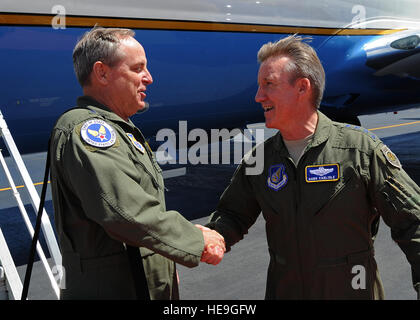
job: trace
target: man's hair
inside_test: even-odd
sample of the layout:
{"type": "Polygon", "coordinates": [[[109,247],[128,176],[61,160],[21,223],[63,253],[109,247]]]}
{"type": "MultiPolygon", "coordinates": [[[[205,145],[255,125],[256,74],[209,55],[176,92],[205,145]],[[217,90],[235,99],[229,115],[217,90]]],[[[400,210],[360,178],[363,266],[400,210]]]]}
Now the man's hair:
{"type": "Polygon", "coordinates": [[[313,88],[313,102],[316,107],[319,108],[322,98],[325,86],[325,73],[322,65],[314,49],[302,40],[311,39],[309,38],[303,38],[295,34],[280,40],[274,43],[270,42],[263,45],[260,49],[257,56],[260,63],[261,63],[271,57],[286,56],[290,58],[290,62],[286,69],[286,70],[290,75],[289,83],[293,85],[298,78],[308,78],[313,88]]]}
{"type": "Polygon", "coordinates": [[[76,76],[82,87],[89,84],[90,80],[89,77],[92,71],[95,62],[100,61],[110,66],[114,66],[122,57],[123,54],[118,50],[120,45],[120,40],[129,37],[134,37],[135,32],[129,29],[111,28],[95,27],[83,35],[76,45],[73,51],[73,63],[76,76]]]}

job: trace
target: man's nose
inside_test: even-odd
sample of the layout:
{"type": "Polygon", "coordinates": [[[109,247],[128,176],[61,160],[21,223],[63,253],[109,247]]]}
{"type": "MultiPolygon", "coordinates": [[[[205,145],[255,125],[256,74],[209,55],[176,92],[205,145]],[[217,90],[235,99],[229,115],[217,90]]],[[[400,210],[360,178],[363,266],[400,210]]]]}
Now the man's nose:
{"type": "Polygon", "coordinates": [[[259,103],[263,102],[265,98],[264,99],[265,95],[263,92],[263,91],[259,85],[257,92],[255,96],[255,101],[259,103]]]}
{"type": "Polygon", "coordinates": [[[146,69],[146,73],[143,79],[144,83],[147,85],[149,85],[153,83],[153,79],[151,73],[150,74],[149,70],[146,69]]]}

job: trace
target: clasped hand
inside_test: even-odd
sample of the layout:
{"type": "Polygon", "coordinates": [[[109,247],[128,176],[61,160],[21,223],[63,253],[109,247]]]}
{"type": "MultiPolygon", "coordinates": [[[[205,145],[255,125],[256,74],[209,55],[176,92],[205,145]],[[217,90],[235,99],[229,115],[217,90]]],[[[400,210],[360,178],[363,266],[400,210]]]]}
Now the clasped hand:
{"type": "Polygon", "coordinates": [[[200,229],[203,233],[204,241],[204,250],[201,257],[201,261],[210,264],[216,265],[221,262],[222,259],[226,250],[224,238],[217,232],[201,225],[196,224],[195,226],[200,229]]]}

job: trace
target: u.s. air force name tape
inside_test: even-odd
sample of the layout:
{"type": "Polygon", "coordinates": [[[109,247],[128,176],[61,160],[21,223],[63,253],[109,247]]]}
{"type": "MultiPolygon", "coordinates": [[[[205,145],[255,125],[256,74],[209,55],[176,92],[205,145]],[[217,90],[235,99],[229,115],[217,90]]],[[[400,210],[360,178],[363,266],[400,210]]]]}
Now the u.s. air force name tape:
{"type": "Polygon", "coordinates": [[[339,164],[323,164],[321,165],[313,165],[305,167],[305,178],[307,183],[320,182],[339,181],[340,176],[339,164]]]}
{"type": "Polygon", "coordinates": [[[81,136],[84,141],[89,144],[96,147],[103,148],[109,147],[115,144],[116,140],[116,133],[114,129],[108,124],[104,121],[99,119],[92,119],[85,122],[81,128],[81,136]]]}
{"type": "Polygon", "coordinates": [[[399,160],[395,154],[385,145],[384,144],[381,148],[381,150],[383,153],[386,159],[391,165],[400,169],[402,168],[402,166],[399,160]]]}

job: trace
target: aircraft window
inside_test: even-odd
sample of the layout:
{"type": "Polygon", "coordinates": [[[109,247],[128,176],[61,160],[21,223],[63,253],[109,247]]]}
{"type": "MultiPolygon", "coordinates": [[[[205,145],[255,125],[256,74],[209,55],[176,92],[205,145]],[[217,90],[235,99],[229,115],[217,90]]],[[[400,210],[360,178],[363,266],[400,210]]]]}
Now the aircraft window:
{"type": "Polygon", "coordinates": [[[415,48],[419,45],[420,41],[420,39],[417,35],[413,35],[408,37],[396,40],[391,43],[391,47],[397,49],[407,50],[411,50],[415,48]]]}

